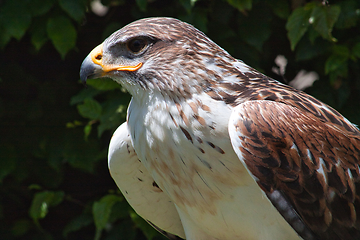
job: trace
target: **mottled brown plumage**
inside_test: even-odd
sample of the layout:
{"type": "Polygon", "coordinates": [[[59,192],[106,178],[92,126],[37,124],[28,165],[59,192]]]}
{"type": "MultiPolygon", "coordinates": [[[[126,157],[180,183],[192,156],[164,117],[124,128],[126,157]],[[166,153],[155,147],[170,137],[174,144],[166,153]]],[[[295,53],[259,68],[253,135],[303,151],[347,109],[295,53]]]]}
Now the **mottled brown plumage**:
{"type": "Polygon", "coordinates": [[[296,239],[296,232],[304,239],[360,239],[360,131],[334,109],[307,94],[275,81],[231,56],[194,27],[178,20],[169,18],[150,18],[137,21],[116,32],[90,53],[83,63],[80,78],[107,76],[121,84],[134,96],[128,111],[127,122],[112,139],[109,151],[109,165],[114,179],[135,210],[158,229],[186,239],[284,239],[296,239]],[[161,217],[149,212],[144,208],[160,209],[161,205],[170,210],[161,211],[161,217]],[[128,173],[120,168],[126,165],[135,170],[128,173]],[[142,192],[127,188],[127,184],[138,187],[142,192]],[[126,154],[126,147],[133,149],[132,154],[126,154]],[[277,212],[262,195],[266,196],[277,210],[277,212]],[[139,174],[144,177],[139,183],[136,179],[139,174]],[[115,172],[124,172],[118,178],[115,172]]]}
{"type": "Polygon", "coordinates": [[[246,102],[240,106],[243,110],[239,114],[235,127],[240,133],[241,145],[239,149],[246,164],[251,173],[255,176],[260,187],[268,194],[278,189],[285,196],[311,230],[317,234],[320,239],[356,239],[360,237],[359,230],[359,219],[356,212],[360,210],[360,197],[355,188],[359,183],[359,170],[358,159],[360,152],[360,135],[353,131],[349,131],[344,127],[339,127],[338,122],[325,121],[321,118],[317,118],[311,113],[290,105],[263,100],[256,102],[246,102]]]}

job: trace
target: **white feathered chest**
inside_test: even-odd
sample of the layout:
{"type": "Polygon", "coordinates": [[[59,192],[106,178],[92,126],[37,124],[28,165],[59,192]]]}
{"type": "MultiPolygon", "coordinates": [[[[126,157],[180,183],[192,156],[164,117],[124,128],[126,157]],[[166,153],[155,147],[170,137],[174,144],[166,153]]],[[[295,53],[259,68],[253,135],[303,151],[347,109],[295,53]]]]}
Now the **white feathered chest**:
{"type": "Polygon", "coordinates": [[[280,223],[289,227],[264,196],[233,150],[228,133],[228,121],[231,114],[231,108],[223,102],[216,101],[204,94],[181,103],[159,97],[153,97],[140,104],[133,99],[128,110],[128,124],[134,148],[141,161],[148,170],[158,185],[170,198],[175,204],[182,219],[196,220],[202,229],[206,228],[213,236],[217,236],[221,239],[232,239],[239,236],[245,232],[251,231],[256,232],[254,228],[257,224],[257,213],[261,213],[268,218],[265,222],[280,223]],[[214,231],[213,229],[226,229],[227,231],[214,231]],[[239,221],[247,222],[240,226],[239,221]],[[244,203],[239,205],[239,201],[244,203]]]}

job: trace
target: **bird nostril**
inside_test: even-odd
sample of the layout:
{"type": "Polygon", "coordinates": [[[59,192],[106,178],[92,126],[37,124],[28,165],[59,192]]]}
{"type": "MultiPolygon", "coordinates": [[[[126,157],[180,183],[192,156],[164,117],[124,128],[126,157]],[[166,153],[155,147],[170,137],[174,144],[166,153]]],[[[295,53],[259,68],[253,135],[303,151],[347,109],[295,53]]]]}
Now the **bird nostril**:
{"type": "Polygon", "coordinates": [[[102,59],[102,55],[100,54],[99,54],[94,58],[97,60],[101,60],[102,59]]]}

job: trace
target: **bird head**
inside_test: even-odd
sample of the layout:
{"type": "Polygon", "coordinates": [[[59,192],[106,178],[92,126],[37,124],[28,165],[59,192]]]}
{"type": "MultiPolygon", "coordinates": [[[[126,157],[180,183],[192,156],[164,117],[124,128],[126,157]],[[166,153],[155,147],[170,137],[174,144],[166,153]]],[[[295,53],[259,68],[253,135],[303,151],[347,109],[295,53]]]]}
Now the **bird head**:
{"type": "Polygon", "coordinates": [[[143,95],[144,91],[151,92],[157,91],[162,93],[167,92],[184,95],[190,94],[208,84],[204,79],[211,79],[213,74],[216,79],[215,73],[210,65],[215,65],[216,60],[221,58],[223,62],[227,60],[235,61],[230,55],[193,26],[176,19],[175,18],[148,18],[139,20],[132,23],[115,32],[101,44],[92,50],[82,63],[80,74],[81,79],[84,81],[89,78],[109,77],[122,85],[133,95],[143,95]]]}

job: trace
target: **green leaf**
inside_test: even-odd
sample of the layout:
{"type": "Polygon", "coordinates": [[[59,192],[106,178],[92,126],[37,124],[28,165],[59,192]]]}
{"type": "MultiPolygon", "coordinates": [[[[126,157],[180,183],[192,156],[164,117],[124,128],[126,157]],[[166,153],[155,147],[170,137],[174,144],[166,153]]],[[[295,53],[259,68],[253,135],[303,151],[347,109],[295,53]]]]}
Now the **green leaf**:
{"type": "Polygon", "coordinates": [[[347,0],[349,1],[340,1],[338,4],[341,9],[337,22],[335,23],[335,27],[340,29],[344,29],[348,28],[355,27],[358,19],[359,17],[359,13],[358,15],[357,11],[359,12],[356,1],[352,1],[347,0]]]}
{"type": "Polygon", "coordinates": [[[19,237],[23,236],[24,235],[31,229],[32,225],[31,221],[30,221],[27,219],[20,219],[16,221],[11,230],[14,236],[19,237]]]}
{"type": "Polygon", "coordinates": [[[77,0],[78,1],[70,0],[59,0],[59,3],[62,9],[66,12],[67,12],[70,17],[79,22],[82,20],[83,20],[86,8],[86,3],[85,1],[77,0]]]}
{"type": "Polygon", "coordinates": [[[0,11],[0,23],[4,23],[3,25],[6,30],[5,32],[11,36],[19,40],[23,37],[29,27],[31,23],[31,15],[28,9],[29,1],[25,0],[20,0],[16,1],[7,1],[1,6],[0,11]]]}
{"type": "Polygon", "coordinates": [[[289,17],[290,13],[290,9],[289,2],[286,0],[275,0],[277,1],[271,0],[267,0],[267,4],[269,4],[271,8],[275,15],[282,19],[286,19],[289,17]]]}
{"type": "Polygon", "coordinates": [[[339,45],[334,45],[332,49],[333,54],[335,54],[339,56],[343,56],[347,58],[349,57],[350,53],[348,47],[345,45],[341,45],[337,44],[339,45]]]}
{"type": "Polygon", "coordinates": [[[262,48],[265,41],[270,37],[271,33],[271,28],[270,24],[273,16],[269,12],[265,6],[261,8],[257,8],[252,11],[254,14],[247,17],[243,19],[239,25],[239,31],[241,35],[243,40],[250,45],[254,47],[260,52],[262,48]],[[259,20],[258,16],[261,16],[261,24],[259,24],[259,20]]]}
{"type": "Polygon", "coordinates": [[[227,0],[228,3],[232,6],[236,8],[240,11],[251,10],[252,6],[252,0],[227,0]]]}
{"type": "Polygon", "coordinates": [[[57,192],[51,191],[42,191],[44,192],[40,192],[36,193],[33,199],[30,209],[29,214],[32,219],[36,221],[43,218],[47,215],[49,206],[50,207],[55,206],[61,203],[64,197],[64,192],[62,191],[55,191],[57,192]]]}
{"type": "Polygon", "coordinates": [[[53,44],[62,57],[63,58],[65,57],[66,53],[70,50],[75,47],[76,39],[76,31],[74,27],[69,18],[62,16],[57,16],[59,17],[54,17],[49,19],[47,23],[47,33],[53,44]]]}
{"type": "Polygon", "coordinates": [[[121,201],[117,201],[113,206],[111,210],[111,213],[109,218],[109,222],[114,222],[119,219],[124,219],[129,217],[129,214],[132,209],[128,203],[124,198],[121,198],[121,201]]]}
{"type": "Polygon", "coordinates": [[[296,61],[308,61],[320,55],[325,53],[328,49],[329,45],[329,43],[324,43],[324,40],[320,39],[311,44],[308,39],[305,38],[300,41],[296,48],[296,53],[295,57],[296,61]]]}
{"type": "Polygon", "coordinates": [[[91,123],[87,124],[84,128],[84,134],[85,140],[87,140],[91,132],[92,128],[92,124],[91,123]]]}
{"type": "Polygon", "coordinates": [[[338,6],[334,5],[330,6],[317,5],[313,10],[310,18],[312,19],[311,21],[314,28],[324,39],[327,39],[331,41],[336,41],[332,36],[331,32],[335,23],[336,22],[341,10],[338,6]]]}
{"type": "Polygon", "coordinates": [[[182,6],[186,9],[187,13],[189,13],[190,14],[193,7],[197,1],[198,0],[180,0],[182,6]]]}
{"type": "MultiPolygon", "coordinates": [[[[126,221],[121,221],[112,225],[112,228],[109,233],[108,231],[105,240],[139,240],[139,237],[132,221],[124,220],[126,221]],[[118,237],[121,236],[120,238],[118,237]]],[[[156,240],[165,240],[168,239],[162,236],[161,236],[156,240]]]]}
{"type": "Polygon", "coordinates": [[[66,238],[69,233],[77,231],[85,227],[90,225],[93,221],[93,219],[91,215],[89,214],[83,214],[76,217],[69,222],[68,223],[65,227],[63,231],[63,236],[66,238]]]}
{"type": "Polygon", "coordinates": [[[346,63],[347,58],[343,56],[342,57],[338,55],[332,55],[326,60],[325,65],[325,74],[329,74],[330,72],[334,72],[339,69],[343,68],[345,63],[346,63]]]}
{"type": "Polygon", "coordinates": [[[338,75],[339,76],[345,77],[347,74],[347,61],[349,58],[350,54],[349,50],[346,46],[340,45],[335,45],[333,48],[333,52],[331,56],[326,60],[325,65],[325,74],[332,74],[331,78],[335,79],[338,75]]]}
{"type": "Polygon", "coordinates": [[[6,145],[4,146],[0,146],[1,157],[0,166],[0,184],[4,178],[10,174],[16,169],[17,157],[17,152],[13,145],[6,145]]]}
{"type": "Polygon", "coordinates": [[[49,39],[47,35],[46,28],[46,22],[42,19],[38,19],[35,24],[33,24],[31,31],[31,41],[34,46],[36,50],[40,50],[40,49],[48,40],[49,39]]]}
{"type": "Polygon", "coordinates": [[[136,3],[140,10],[144,12],[146,11],[147,5],[147,0],[136,0],[136,3]]]}
{"type": "Polygon", "coordinates": [[[135,223],[138,228],[140,228],[148,240],[152,240],[155,236],[158,236],[158,232],[148,223],[142,218],[134,212],[131,212],[130,216],[131,216],[132,221],[135,223]]]}
{"type": "Polygon", "coordinates": [[[85,99],[83,104],[77,106],[80,115],[86,118],[93,119],[99,119],[100,115],[101,115],[102,109],[101,105],[95,100],[91,98],[86,98],[88,99],[85,99]]]}
{"type": "Polygon", "coordinates": [[[352,55],[358,58],[360,58],[360,42],[358,42],[352,49],[351,54],[352,52],[352,55]]]}
{"type": "Polygon", "coordinates": [[[31,13],[33,16],[37,16],[42,15],[48,12],[53,6],[55,2],[55,0],[31,0],[31,4],[29,4],[29,9],[31,13]]]}
{"type": "Polygon", "coordinates": [[[98,136],[100,137],[105,130],[113,130],[119,126],[125,120],[127,107],[129,102],[130,98],[128,94],[124,94],[121,98],[117,97],[110,98],[108,101],[104,102],[102,114],[100,118],[100,123],[98,126],[98,136]]]}
{"type": "Polygon", "coordinates": [[[309,28],[308,31],[308,38],[310,41],[312,45],[316,42],[314,41],[321,35],[313,28],[309,28]]]}
{"type": "Polygon", "coordinates": [[[2,23],[0,18],[0,33],[1,31],[0,38],[0,47],[1,49],[5,47],[10,40],[12,36],[11,35],[7,30],[8,29],[4,27],[2,23]]]}
{"type": "Polygon", "coordinates": [[[96,228],[96,239],[100,239],[101,233],[101,232],[106,226],[106,225],[109,221],[110,216],[111,214],[111,210],[114,204],[120,201],[121,203],[122,199],[120,196],[118,196],[110,194],[103,197],[98,201],[94,202],[92,210],[94,219],[94,221],[96,228]]]}
{"type": "Polygon", "coordinates": [[[70,105],[72,105],[77,104],[82,102],[87,98],[92,98],[101,93],[99,90],[92,88],[88,88],[86,89],[82,89],[78,94],[73,96],[70,101],[70,105]]]}
{"type": "Polygon", "coordinates": [[[102,78],[100,79],[88,79],[86,83],[87,83],[87,85],[91,86],[96,89],[99,90],[104,90],[104,91],[116,89],[121,89],[121,85],[111,79],[107,78],[102,78]]]}
{"type": "Polygon", "coordinates": [[[312,9],[302,7],[295,9],[288,19],[286,26],[287,31],[288,31],[287,35],[290,41],[291,45],[291,49],[294,50],[296,46],[299,41],[303,36],[307,30],[310,24],[309,21],[312,9]]]}
{"type": "Polygon", "coordinates": [[[80,169],[85,172],[93,173],[95,169],[95,165],[99,160],[103,160],[106,156],[106,151],[101,151],[99,148],[99,144],[93,139],[89,137],[88,141],[81,141],[82,144],[74,144],[67,147],[70,149],[66,149],[65,152],[64,157],[66,160],[73,168],[80,169]]]}

